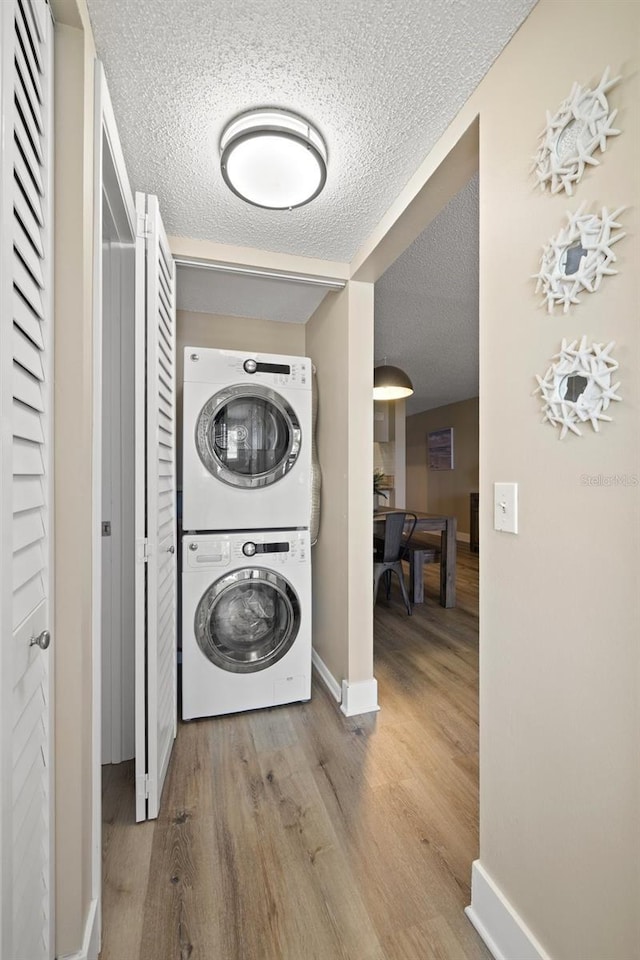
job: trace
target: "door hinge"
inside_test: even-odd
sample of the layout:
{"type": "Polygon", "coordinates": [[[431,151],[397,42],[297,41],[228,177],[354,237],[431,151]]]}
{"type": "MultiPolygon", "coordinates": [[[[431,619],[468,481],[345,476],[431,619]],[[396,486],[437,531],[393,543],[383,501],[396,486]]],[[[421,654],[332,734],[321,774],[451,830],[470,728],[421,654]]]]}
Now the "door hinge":
{"type": "Polygon", "coordinates": [[[148,774],[137,776],[136,781],[136,787],[139,799],[148,799],[150,795],[149,778],[148,774]]]}
{"type": "Polygon", "coordinates": [[[102,521],[101,525],[102,537],[111,537],[111,521],[102,521]]]}
{"type": "Polygon", "coordinates": [[[144,214],[138,214],[137,219],[137,230],[136,232],[138,237],[146,239],[149,235],[149,217],[146,213],[144,214]]]}
{"type": "Polygon", "coordinates": [[[149,560],[149,543],[147,538],[136,541],[136,558],[139,563],[147,563],[149,560]]]}

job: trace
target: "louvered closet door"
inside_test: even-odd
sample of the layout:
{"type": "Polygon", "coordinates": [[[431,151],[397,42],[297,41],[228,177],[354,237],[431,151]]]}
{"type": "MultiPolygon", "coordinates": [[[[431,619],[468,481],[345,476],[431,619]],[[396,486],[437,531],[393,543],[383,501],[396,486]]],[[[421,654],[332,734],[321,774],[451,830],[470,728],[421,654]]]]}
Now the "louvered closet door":
{"type": "MultiPolygon", "coordinates": [[[[140,285],[142,259],[140,252],[144,241],[146,282],[144,291],[138,286],[138,314],[144,296],[146,332],[146,410],[145,415],[146,445],[146,528],[145,532],[146,572],[146,631],[145,676],[141,675],[140,631],[137,631],[136,722],[136,773],[138,786],[137,819],[143,819],[142,794],[143,768],[139,758],[143,746],[141,722],[146,713],[146,817],[157,818],[163,785],[176,732],[177,713],[176,642],[177,589],[175,475],[175,268],[160,216],[156,197],[136,194],[139,230],[137,278],[140,285]],[[140,709],[140,701],[146,692],[146,710],[140,709]],[[146,691],[141,690],[143,678],[146,682],[146,691]]],[[[138,623],[142,625],[141,596],[138,589],[138,623]]],[[[145,399],[139,392],[137,420],[143,423],[139,404],[145,399]]],[[[136,342],[143,342],[140,332],[136,342]]]]}
{"type": "Polygon", "coordinates": [[[5,0],[0,4],[2,64],[2,183],[0,217],[2,235],[1,260],[0,365],[2,441],[0,543],[2,569],[0,679],[2,753],[1,836],[2,881],[0,890],[3,960],[48,960],[53,954],[51,894],[52,874],[52,651],[47,648],[52,621],[51,586],[52,533],[51,441],[52,425],[52,361],[51,178],[52,21],[45,0],[5,0]]]}

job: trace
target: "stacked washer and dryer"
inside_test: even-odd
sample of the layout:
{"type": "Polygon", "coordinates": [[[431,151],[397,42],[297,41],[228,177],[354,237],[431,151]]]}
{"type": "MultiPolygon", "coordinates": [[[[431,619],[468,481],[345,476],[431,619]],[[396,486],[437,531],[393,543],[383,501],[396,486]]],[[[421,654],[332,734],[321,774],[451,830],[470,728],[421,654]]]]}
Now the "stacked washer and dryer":
{"type": "Polygon", "coordinates": [[[184,719],[217,715],[310,699],[311,685],[311,555],[309,530],[311,511],[312,365],[310,359],[194,347],[184,348],[182,567],[182,714],[184,719]]]}

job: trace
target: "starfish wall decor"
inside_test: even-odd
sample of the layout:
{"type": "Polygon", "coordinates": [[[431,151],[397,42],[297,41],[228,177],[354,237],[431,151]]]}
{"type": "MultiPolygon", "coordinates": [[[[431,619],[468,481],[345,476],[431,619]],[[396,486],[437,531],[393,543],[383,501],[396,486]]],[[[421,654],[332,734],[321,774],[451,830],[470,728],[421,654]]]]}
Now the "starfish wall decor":
{"type": "Polygon", "coordinates": [[[611,265],[617,260],[611,247],[626,235],[619,229],[621,225],[616,219],[626,209],[622,206],[611,213],[604,207],[600,216],[583,212],[582,206],[575,213],[567,212],[568,223],[543,249],[539,272],[533,276],[537,280],[535,292],[543,291],[544,297],[541,304],[546,304],[550,315],[556,305],[562,305],[564,314],[568,312],[570,305],[579,303],[578,294],[585,290],[591,294],[598,290],[603,277],[618,273],[611,265]]]}
{"type": "Polygon", "coordinates": [[[605,413],[611,401],[618,401],[622,399],[617,393],[620,383],[612,383],[612,375],[618,368],[619,364],[610,354],[616,342],[606,345],[594,343],[587,345],[587,337],[583,336],[581,340],[569,343],[563,338],[560,351],[552,358],[553,362],[543,377],[536,375],[538,386],[534,392],[542,395],[543,421],[560,428],[559,439],[563,440],[569,431],[581,437],[580,424],[589,422],[597,433],[599,422],[613,420],[605,413]]]}
{"type": "Polygon", "coordinates": [[[598,165],[599,161],[594,156],[596,149],[605,152],[607,138],[619,135],[621,131],[613,126],[618,110],[610,111],[606,93],[620,80],[620,76],[610,79],[608,66],[594,91],[575,82],[570,93],[553,116],[547,111],[547,124],[541,135],[538,149],[533,159],[532,169],[535,173],[541,189],[550,188],[552,195],[564,189],[570,197],[573,193],[574,184],[579,182],[587,165],[598,165]]]}

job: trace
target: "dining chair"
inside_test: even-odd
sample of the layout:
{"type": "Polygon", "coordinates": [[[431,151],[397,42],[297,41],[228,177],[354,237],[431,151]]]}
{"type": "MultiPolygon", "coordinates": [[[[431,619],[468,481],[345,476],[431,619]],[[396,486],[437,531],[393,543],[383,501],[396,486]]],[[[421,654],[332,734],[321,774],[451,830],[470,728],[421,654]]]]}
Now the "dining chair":
{"type": "Polygon", "coordinates": [[[405,583],[402,565],[402,557],[405,551],[405,545],[413,535],[417,519],[415,514],[401,511],[386,514],[384,520],[384,533],[382,538],[374,538],[375,551],[373,568],[374,608],[376,603],[380,580],[385,577],[387,599],[389,599],[392,572],[398,577],[403,598],[408,614],[412,616],[412,610],[405,583]]]}

